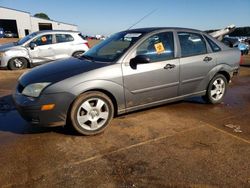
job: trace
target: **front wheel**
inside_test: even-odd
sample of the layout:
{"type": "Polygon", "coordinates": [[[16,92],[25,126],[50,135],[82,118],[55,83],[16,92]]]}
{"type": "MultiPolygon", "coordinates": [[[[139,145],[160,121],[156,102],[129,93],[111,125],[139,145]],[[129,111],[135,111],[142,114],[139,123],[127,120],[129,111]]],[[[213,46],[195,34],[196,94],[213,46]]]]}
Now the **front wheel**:
{"type": "Polygon", "coordinates": [[[73,104],[70,115],[71,117],[71,122],[76,131],[84,135],[94,135],[103,132],[104,130],[109,124],[113,117],[114,111],[114,109],[113,104],[109,97],[104,94],[100,92],[92,91],[94,92],[87,92],[79,96],[73,104]]]}
{"type": "Polygon", "coordinates": [[[85,51],[80,51],[73,53],[73,55],[72,56],[76,58],[78,58],[82,56],[84,52],[85,51]]]}
{"type": "Polygon", "coordinates": [[[206,102],[213,104],[221,103],[225,95],[227,88],[228,83],[227,80],[224,75],[220,74],[219,74],[215,76],[209,83],[206,94],[203,98],[206,102]]]}
{"type": "Polygon", "coordinates": [[[28,64],[27,60],[25,58],[17,57],[15,58],[13,58],[10,60],[8,66],[9,64],[9,69],[12,70],[20,70],[26,68],[27,68],[27,64],[28,64]]]}

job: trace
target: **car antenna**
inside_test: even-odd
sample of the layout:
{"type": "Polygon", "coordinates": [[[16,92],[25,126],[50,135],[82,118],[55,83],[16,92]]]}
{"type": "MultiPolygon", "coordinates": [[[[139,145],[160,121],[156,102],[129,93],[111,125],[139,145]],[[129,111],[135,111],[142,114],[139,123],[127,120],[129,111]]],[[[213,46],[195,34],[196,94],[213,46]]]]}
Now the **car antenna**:
{"type": "Polygon", "coordinates": [[[136,25],[142,21],[147,17],[154,13],[157,9],[155,9],[153,10],[144,16],[139,20],[127,29],[128,30],[129,30],[136,25]]]}

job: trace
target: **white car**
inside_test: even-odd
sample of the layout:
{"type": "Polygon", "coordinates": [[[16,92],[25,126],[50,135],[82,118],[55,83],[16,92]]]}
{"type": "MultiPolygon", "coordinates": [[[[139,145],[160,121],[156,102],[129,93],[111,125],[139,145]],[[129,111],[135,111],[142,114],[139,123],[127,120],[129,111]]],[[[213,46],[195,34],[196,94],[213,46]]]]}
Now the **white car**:
{"type": "Polygon", "coordinates": [[[88,41],[84,40],[80,32],[70,31],[61,31],[51,30],[49,31],[43,31],[35,32],[21,39],[17,42],[5,44],[0,46],[0,68],[8,68],[12,70],[22,69],[27,67],[31,67],[34,65],[38,65],[43,63],[50,62],[55,60],[62,59],[70,57],[77,57],[81,56],[85,52],[89,50],[88,41]]]}

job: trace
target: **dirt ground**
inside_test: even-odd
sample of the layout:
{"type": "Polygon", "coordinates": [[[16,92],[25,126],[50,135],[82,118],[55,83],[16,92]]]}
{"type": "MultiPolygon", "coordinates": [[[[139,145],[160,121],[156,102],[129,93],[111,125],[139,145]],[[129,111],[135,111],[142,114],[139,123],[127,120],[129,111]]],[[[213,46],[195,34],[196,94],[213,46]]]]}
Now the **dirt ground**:
{"type": "Polygon", "coordinates": [[[241,66],[240,75],[234,79],[229,88],[223,103],[218,105],[212,105],[204,104],[200,97],[191,98],[180,102],[173,103],[150,109],[133,113],[115,118],[108,129],[102,134],[90,137],[77,135],[73,132],[62,127],[54,128],[42,128],[30,126],[20,117],[11,101],[11,94],[20,75],[27,70],[19,71],[0,71],[0,167],[0,187],[119,187],[123,188],[138,187],[250,187],[250,60],[250,56],[244,56],[244,66],[241,66]]]}

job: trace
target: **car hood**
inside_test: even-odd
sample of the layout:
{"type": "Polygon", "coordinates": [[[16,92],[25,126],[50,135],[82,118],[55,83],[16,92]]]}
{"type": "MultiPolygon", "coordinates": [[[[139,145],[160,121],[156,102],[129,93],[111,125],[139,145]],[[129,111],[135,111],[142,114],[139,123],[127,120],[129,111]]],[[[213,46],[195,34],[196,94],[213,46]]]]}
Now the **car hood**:
{"type": "Polygon", "coordinates": [[[10,50],[15,50],[22,49],[25,47],[20,46],[13,42],[14,43],[9,43],[1,45],[0,46],[0,52],[4,52],[10,50]]]}
{"type": "Polygon", "coordinates": [[[72,58],[56,61],[43,65],[34,68],[28,72],[24,73],[19,79],[19,83],[24,87],[30,84],[35,83],[46,82],[55,83],[73,76],[99,68],[103,67],[108,65],[108,63],[93,62],[85,59],[76,58],[72,58]]]}

